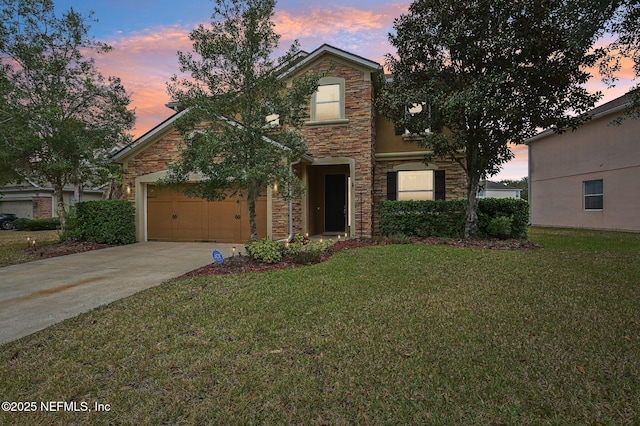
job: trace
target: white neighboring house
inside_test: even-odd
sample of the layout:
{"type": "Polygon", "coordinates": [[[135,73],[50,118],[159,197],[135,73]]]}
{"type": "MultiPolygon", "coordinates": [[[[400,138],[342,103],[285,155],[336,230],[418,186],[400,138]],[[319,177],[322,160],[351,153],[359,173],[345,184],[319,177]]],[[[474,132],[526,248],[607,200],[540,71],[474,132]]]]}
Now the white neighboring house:
{"type": "Polygon", "coordinates": [[[630,98],[626,95],[598,107],[588,113],[591,119],[576,130],[558,134],[547,130],[529,139],[529,197],[532,225],[543,226],[583,228],[640,232],[640,119],[627,118],[617,125],[612,122],[622,116],[630,104],[630,98]]]}
{"type": "Polygon", "coordinates": [[[481,181],[479,184],[478,198],[508,198],[521,199],[521,189],[510,187],[505,184],[497,182],[487,181],[481,181]]]}

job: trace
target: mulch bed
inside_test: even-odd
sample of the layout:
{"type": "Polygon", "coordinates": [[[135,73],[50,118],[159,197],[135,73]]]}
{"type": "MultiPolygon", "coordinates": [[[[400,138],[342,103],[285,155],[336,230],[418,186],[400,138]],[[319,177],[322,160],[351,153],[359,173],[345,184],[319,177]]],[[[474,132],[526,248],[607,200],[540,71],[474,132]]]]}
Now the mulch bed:
{"type": "MultiPolygon", "coordinates": [[[[286,259],[274,264],[268,264],[253,260],[246,256],[236,256],[231,258],[227,258],[222,264],[212,263],[184,274],[180,278],[210,275],[238,273],[263,272],[302,266],[296,264],[290,259],[286,259]]],[[[442,245],[498,250],[528,250],[541,248],[539,246],[526,240],[504,240],[492,239],[488,240],[474,239],[469,240],[461,239],[428,237],[430,238],[411,238],[411,244],[442,245]]],[[[90,242],[71,241],[61,243],[49,244],[34,247],[24,248],[23,251],[35,258],[49,258],[112,247],[113,245],[90,242]]],[[[318,262],[326,261],[334,253],[341,251],[362,247],[387,244],[386,240],[382,239],[368,240],[360,239],[338,240],[318,262]]]]}
{"type": "MultiPolygon", "coordinates": [[[[184,274],[179,278],[186,278],[200,276],[238,273],[263,272],[285,269],[300,266],[288,259],[284,259],[278,263],[268,264],[257,261],[245,256],[237,256],[225,259],[222,264],[212,263],[184,274]]],[[[411,238],[411,244],[440,245],[498,250],[531,250],[541,247],[526,240],[499,240],[495,239],[487,240],[472,240],[429,237],[431,238],[411,238]]],[[[336,242],[325,255],[321,257],[318,263],[326,261],[334,253],[344,250],[362,247],[388,244],[383,240],[369,240],[351,239],[336,242]]]]}
{"type": "Polygon", "coordinates": [[[24,252],[35,258],[49,258],[84,252],[96,250],[111,247],[114,245],[106,244],[101,244],[93,242],[73,241],[66,241],[66,242],[50,244],[45,244],[38,246],[26,248],[23,249],[24,252]]]}

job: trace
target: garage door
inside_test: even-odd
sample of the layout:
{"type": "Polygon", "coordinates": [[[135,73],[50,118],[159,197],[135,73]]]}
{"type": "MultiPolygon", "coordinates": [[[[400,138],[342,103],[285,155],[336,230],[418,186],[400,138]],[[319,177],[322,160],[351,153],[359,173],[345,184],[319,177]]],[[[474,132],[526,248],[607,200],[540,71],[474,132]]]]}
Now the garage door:
{"type": "MultiPolygon", "coordinates": [[[[147,189],[147,240],[172,241],[210,241],[224,243],[242,243],[250,240],[250,231],[247,204],[245,200],[238,197],[229,198],[223,201],[209,202],[203,199],[189,197],[180,192],[170,190],[157,186],[149,185],[147,189]]],[[[258,235],[259,239],[266,237],[267,222],[266,213],[266,196],[258,198],[256,205],[256,216],[258,235]]]]}

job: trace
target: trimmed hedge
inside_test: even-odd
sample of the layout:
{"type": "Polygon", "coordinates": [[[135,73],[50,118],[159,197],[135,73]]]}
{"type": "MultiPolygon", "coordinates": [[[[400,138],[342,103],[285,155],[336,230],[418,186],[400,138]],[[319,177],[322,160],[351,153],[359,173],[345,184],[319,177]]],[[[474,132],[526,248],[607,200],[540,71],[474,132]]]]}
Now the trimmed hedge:
{"type": "MultiPolygon", "coordinates": [[[[434,201],[385,201],[378,205],[381,213],[380,226],[380,233],[386,236],[399,235],[423,237],[435,237],[458,238],[464,236],[464,229],[466,213],[466,200],[456,200],[450,201],[436,200],[434,201]]],[[[479,200],[478,207],[478,237],[499,237],[489,230],[489,226],[494,219],[502,217],[511,219],[511,238],[527,239],[529,215],[529,206],[526,201],[513,199],[502,199],[488,198],[479,200]]]]}
{"type": "Polygon", "coordinates": [[[21,231],[34,231],[51,230],[55,230],[60,228],[60,221],[58,217],[54,218],[36,219],[20,218],[16,219],[13,223],[15,229],[21,231]]]}
{"type": "MultiPolygon", "coordinates": [[[[130,244],[136,242],[135,227],[135,208],[128,200],[98,200],[78,203],[75,207],[75,216],[73,219],[73,229],[69,229],[69,236],[81,240],[94,242],[104,244],[130,244]]],[[[70,224],[71,220],[66,223],[70,224]]]]}

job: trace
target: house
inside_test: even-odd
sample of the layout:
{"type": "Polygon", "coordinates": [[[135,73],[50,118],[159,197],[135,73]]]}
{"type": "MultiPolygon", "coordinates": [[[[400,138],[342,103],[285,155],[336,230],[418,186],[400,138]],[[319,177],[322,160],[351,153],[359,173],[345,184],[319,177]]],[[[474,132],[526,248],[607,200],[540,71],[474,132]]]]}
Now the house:
{"type": "MultiPolygon", "coordinates": [[[[259,238],[285,239],[295,234],[370,237],[375,234],[377,225],[376,204],[386,199],[460,199],[465,197],[465,173],[457,163],[449,159],[424,162],[425,152],[410,135],[396,133],[395,125],[376,112],[374,103],[383,71],[378,63],[326,44],[306,54],[283,76],[290,81],[308,72],[324,72],[317,91],[309,101],[309,117],[302,130],[308,149],[307,153],[293,168],[306,188],[305,194],[290,202],[285,201],[276,188],[267,188],[257,207],[259,238]]],[[[131,145],[115,155],[114,160],[124,165],[123,182],[127,196],[136,206],[137,239],[143,241],[152,240],[242,242],[249,239],[249,227],[244,199],[236,198],[213,202],[190,198],[156,185],[156,181],[166,174],[168,165],[178,158],[181,137],[172,124],[182,113],[178,112],[139,138],[131,145]]]]}
{"type": "Polygon", "coordinates": [[[479,184],[478,198],[510,198],[521,199],[521,189],[517,188],[511,187],[503,183],[498,182],[486,181],[481,181],[479,184]]]}
{"type": "Polygon", "coordinates": [[[626,95],[591,110],[590,120],[576,130],[557,134],[550,129],[528,139],[531,224],[540,226],[570,227],[629,231],[640,232],[640,139],[640,120],[628,118],[617,124],[612,121],[621,117],[630,103],[630,98],[626,95]]]}
{"type": "MultiPolygon", "coordinates": [[[[0,188],[0,211],[6,213],[14,213],[20,218],[49,218],[57,216],[56,209],[56,201],[53,187],[49,184],[45,185],[40,185],[29,180],[22,183],[18,183],[8,184],[0,188]]],[[[99,188],[83,188],[82,197],[82,201],[98,200],[102,198],[105,189],[99,188]]],[[[75,194],[73,185],[68,185],[63,188],[64,201],[67,207],[75,204],[77,200],[75,194]]]]}

